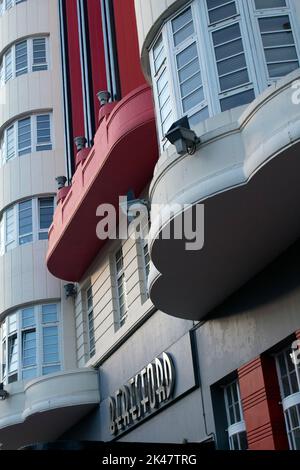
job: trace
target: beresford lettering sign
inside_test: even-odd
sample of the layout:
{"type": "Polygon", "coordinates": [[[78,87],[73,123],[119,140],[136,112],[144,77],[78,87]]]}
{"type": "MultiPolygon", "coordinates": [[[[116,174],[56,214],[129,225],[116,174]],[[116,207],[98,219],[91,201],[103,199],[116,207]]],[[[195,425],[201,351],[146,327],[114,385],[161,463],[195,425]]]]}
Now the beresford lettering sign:
{"type": "Polygon", "coordinates": [[[144,418],[165,404],[172,398],[175,382],[175,370],[171,356],[164,352],[161,357],[157,357],[154,361],[149,364],[115,392],[115,396],[109,398],[110,420],[110,431],[112,435],[116,435],[144,418]]]}

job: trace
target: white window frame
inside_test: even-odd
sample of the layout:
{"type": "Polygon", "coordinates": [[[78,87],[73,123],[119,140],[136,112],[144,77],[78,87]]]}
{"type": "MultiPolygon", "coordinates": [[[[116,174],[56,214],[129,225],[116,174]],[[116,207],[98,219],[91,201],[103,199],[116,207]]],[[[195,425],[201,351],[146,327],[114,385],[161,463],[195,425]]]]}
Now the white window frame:
{"type": "MultiPolygon", "coordinates": [[[[173,112],[173,122],[185,115],[191,118],[191,110],[185,113],[181,107],[181,99],[176,67],[173,43],[172,21],[187,9],[191,8],[194,20],[195,34],[186,41],[196,42],[198,49],[198,55],[205,97],[207,101],[209,117],[221,112],[221,100],[253,90],[254,97],[258,96],[271,84],[279,79],[269,78],[266,60],[259,27],[258,18],[288,15],[290,19],[299,65],[300,63],[300,30],[296,15],[295,8],[291,0],[286,0],[287,7],[256,10],[254,0],[235,0],[237,12],[229,18],[210,24],[209,19],[207,5],[205,0],[192,0],[170,17],[166,21],[150,46],[149,51],[151,73],[153,81],[154,97],[156,109],[159,110],[159,106],[156,88],[157,77],[154,70],[154,59],[153,52],[156,42],[162,37],[166,57],[164,65],[166,67],[173,112]],[[223,91],[221,90],[212,37],[213,32],[220,30],[235,23],[239,24],[249,80],[247,84],[237,86],[231,89],[223,91]]],[[[163,152],[168,144],[162,132],[159,112],[157,112],[157,124],[161,149],[163,152]]]]}
{"type": "Polygon", "coordinates": [[[8,207],[3,211],[2,216],[0,221],[1,225],[1,231],[2,235],[1,240],[1,247],[0,251],[2,255],[18,246],[22,246],[36,242],[46,240],[44,239],[40,239],[40,233],[44,233],[47,232],[47,229],[40,229],[40,220],[39,201],[42,199],[53,199],[53,207],[55,210],[55,196],[52,194],[48,195],[45,195],[34,198],[24,199],[13,205],[8,207]],[[31,201],[32,207],[32,241],[26,243],[20,244],[19,223],[19,205],[23,202],[27,201],[31,201]],[[12,211],[13,217],[13,221],[12,240],[9,242],[7,239],[7,215],[9,211],[12,211]]]}
{"type": "Polygon", "coordinates": [[[90,359],[95,355],[96,351],[95,325],[94,322],[94,302],[92,285],[89,286],[89,287],[85,289],[85,294],[87,326],[88,351],[89,360],[90,359]],[[90,328],[90,316],[92,319],[92,328],[90,328]],[[89,299],[91,299],[91,305],[89,308],[89,299]]]}
{"type": "Polygon", "coordinates": [[[48,112],[41,112],[31,115],[20,118],[11,123],[4,129],[2,133],[1,144],[1,155],[2,165],[6,164],[15,158],[22,158],[32,153],[48,151],[52,151],[54,148],[53,123],[53,115],[52,110],[48,112]],[[28,152],[23,154],[24,155],[19,155],[18,140],[18,123],[26,118],[30,118],[31,141],[31,145],[28,149],[28,152]],[[37,118],[40,116],[49,116],[50,130],[50,140],[48,143],[40,144],[38,143],[37,128],[37,118]],[[7,131],[13,127],[14,152],[13,156],[11,156],[8,160],[7,155],[7,131]],[[52,149],[41,149],[42,146],[48,146],[52,149]]]}
{"type": "Polygon", "coordinates": [[[114,253],[113,259],[114,263],[115,283],[117,308],[118,316],[118,328],[122,328],[125,324],[127,320],[128,316],[128,302],[127,293],[126,276],[124,266],[124,259],[123,246],[120,246],[114,253]],[[124,291],[123,294],[124,298],[124,302],[121,306],[120,302],[119,279],[123,278],[123,287],[124,291]],[[121,253],[123,264],[122,268],[118,272],[117,265],[117,255],[120,251],[121,253]],[[124,304],[125,308],[125,312],[121,317],[121,308],[124,304]]]}
{"type": "Polygon", "coordinates": [[[296,16],[294,6],[291,0],[285,0],[287,6],[275,8],[256,10],[255,4],[255,0],[250,0],[249,4],[247,4],[249,13],[248,16],[250,22],[251,22],[254,34],[257,38],[256,44],[256,48],[258,51],[257,57],[260,64],[260,70],[264,72],[263,81],[269,86],[276,82],[281,78],[275,78],[269,77],[269,73],[267,63],[265,59],[264,47],[263,44],[258,20],[261,18],[281,16],[288,16],[290,21],[296,49],[299,65],[300,63],[300,40],[299,25],[296,24],[296,16]]]}
{"type": "MultiPolygon", "coordinates": [[[[227,430],[230,450],[235,450],[233,447],[232,440],[233,436],[238,435],[241,433],[246,432],[246,427],[243,415],[243,411],[239,385],[238,379],[237,379],[229,383],[224,386],[224,396],[226,413],[228,426],[227,430]],[[238,403],[240,416],[240,420],[230,425],[229,401],[228,403],[228,389],[235,385],[236,386],[238,398],[238,403]]],[[[236,412],[234,405],[234,416],[236,412]]],[[[238,440],[240,443],[239,437],[238,440]]]]}
{"type": "Polygon", "coordinates": [[[2,53],[0,67],[2,71],[1,76],[1,87],[5,86],[9,81],[19,77],[28,73],[33,73],[42,71],[46,71],[50,69],[50,55],[49,36],[43,35],[29,38],[19,39],[2,53]],[[35,39],[45,39],[45,44],[46,60],[45,64],[46,68],[43,70],[34,70],[33,55],[33,44],[35,39]],[[27,41],[27,70],[25,73],[18,75],[16,73],[16,48],[17,44],[27,41]],[[12,63],[12,73],[11,77],[6,80],[6,69],[5,56],[11,51],[12,63]]]}
{"type": "Polygon", "coordinates": [[[0,375],[0,381],[7,385],[9,377],[13,376],[17,374],[16,380],[12,381],[26,381],[31,380],[31,378],[23,379],[23,372],[36,369],[36,373],[35,377],[39,377],[43,375],[48,375],[43,373],[45,367],[59,366],[59,370],[63,369],[62,345],[61,330],[61,322],[60,305],[56,302],[49,302],[44,304],[34,305],[30,305],[20,309],[7,316],[0,326],[0,342],[1,346],[0,353],[2,366],[4,362],[3,354],[6,354],[6,374],[1,366],[0,375]],[[58,329],[58,351],[59,361],[54,363],[45,363],[44,360],[43,333],[43,328],[51,327],[55,325],[58,329]],[[28,366],[23,366],[23,332],[35,330],[36,340],[36,363],[28,366]],[[8,346],[9,338],[15,334],[17,334],[18,356],[17,370],[10,374],[8,372],[8,346]],[[49,323],[43,323],[42,310],[45,305],[56,305],[57,321],[49,323]],[[22,322],[22,312],[29,308],[33,309],[35,324],[33,325],[23,327],[22,322]],[[12,332],[8,332],[8,323],[11,316],[16,314],[16,329],[12,332]]]}

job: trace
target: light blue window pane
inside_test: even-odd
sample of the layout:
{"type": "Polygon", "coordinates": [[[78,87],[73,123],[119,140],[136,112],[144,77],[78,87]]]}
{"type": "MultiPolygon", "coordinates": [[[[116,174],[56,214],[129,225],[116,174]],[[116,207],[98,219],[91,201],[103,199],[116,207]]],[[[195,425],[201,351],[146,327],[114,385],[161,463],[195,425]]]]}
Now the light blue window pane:
{"type": "Polygon", "coordinates": [[[52,323],[58,321],[57,311],[57,307],[56,304],[53,304],[49,305],[43,305],[42,308],[42,322],[45,323],[52,323]]]}
{"type": "Polygon", "coordinates": [[[23,310],[22,311],[22,328],[24,328],[35,325],[35,321],[34,308],[28,308],[23,310]]]}
{"type": "Polygon", "coordinates": [[[55,365],[51,366],[47,366],[43,367],[43,375],[51,374],[52,373],[59,372],[61,370],[61,366],[59,365],[55,365]]]}
{"type": "Polygon", "coordinates": [[[29,380],[35,378],[37,375],[37,369],[35,368],[32,368],[28,369],[24,369],[22,372],[22,378],[25,380],[29,380]]]}

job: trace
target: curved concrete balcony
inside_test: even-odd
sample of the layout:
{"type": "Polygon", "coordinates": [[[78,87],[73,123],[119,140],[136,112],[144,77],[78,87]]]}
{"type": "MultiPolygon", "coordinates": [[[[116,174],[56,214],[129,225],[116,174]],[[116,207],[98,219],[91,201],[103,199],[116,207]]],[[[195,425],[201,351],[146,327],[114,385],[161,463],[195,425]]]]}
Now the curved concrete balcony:
{"type": "Polygon", "coordinates": [[[95,137],[95,143],[89,154],[82,161],[78,160],[78,165],[70,187],[64,191],[64,197],[59,201],[49,233],[49,247],[47,257],[47,265],[50,272],[58,278],[74,282],[78,282],[92,262],[105,241],[97,239],[96,230],[97,224],[101,220],[96,215],[97,207],[102,204],[112,204],[118,214],[119,208],[119,197],[127,194],[129,190],[133,190],[137,196],[142,191],[152,176],[153,171],[158,155],[155,120],[151,90],[148,86],[143,85],[129,94],[113,108],[109,105],[110,114],[103,116],[95,137]]]}
{"type": "MultiPolygon", "coordinates": [[[[153,206],[151,217],[150,251],[153,264],[149,279],[150,297],[157,308],[171,315],[189,319],[200,320],[267,265],[300,236],[299,202],[300,198],[300,104],[294,104],[293,96],[298,91],[292,88],[294,80],[299,80],[300,74],[297,70],[267,90],[245,109],[240,108],[221,114],[202,123],[197,130],[201,143],[195,154],[179,156],[172,145],[158,162],[150,190],[150,195],[153,206]],[[204,204],[204,247],[198,251],[186,250],[187,236],[177,240],[172,234],[172,227],[182,220],[183,213],[191,215],[195,222],[196,209],[199,203],[204,204]],[[179,210],[173,215],[168,212],[167,205],[186,204],[191,206],[179,210]],[[162,240],[163,230],[170,229],[171,238],[162,240]]],[[[199,232],[203,229],[199,222],[199,232]]]]}
{"type": "Polygon", "coordinates": [[[93,409],[100,402],[97,371],[89,369],[80,369],[73,371],[67,371],[56,374],[52,374],[38,378],[26,383],[18,382],[5,387],[9,394],[7,399],[0,402],[0,437],[1,449],[15,449],[31,443],[55,440],[93,409]]]}

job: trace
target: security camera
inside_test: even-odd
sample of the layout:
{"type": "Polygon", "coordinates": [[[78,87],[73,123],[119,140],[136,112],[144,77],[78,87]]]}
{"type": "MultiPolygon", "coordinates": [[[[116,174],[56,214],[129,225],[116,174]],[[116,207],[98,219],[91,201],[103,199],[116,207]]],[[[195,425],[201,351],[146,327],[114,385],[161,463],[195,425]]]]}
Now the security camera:
{"type": "Polygon", "coordinates": [[[183,155],[187,153],[192,154],[196,151],[196,146],[200,143],[200,139],[193,130],[190,129],[188,118],[186,116],[173,123],[165,137],[168,139],[171,144],[175,145],[177,153],[180,155],[183,155]]]}

